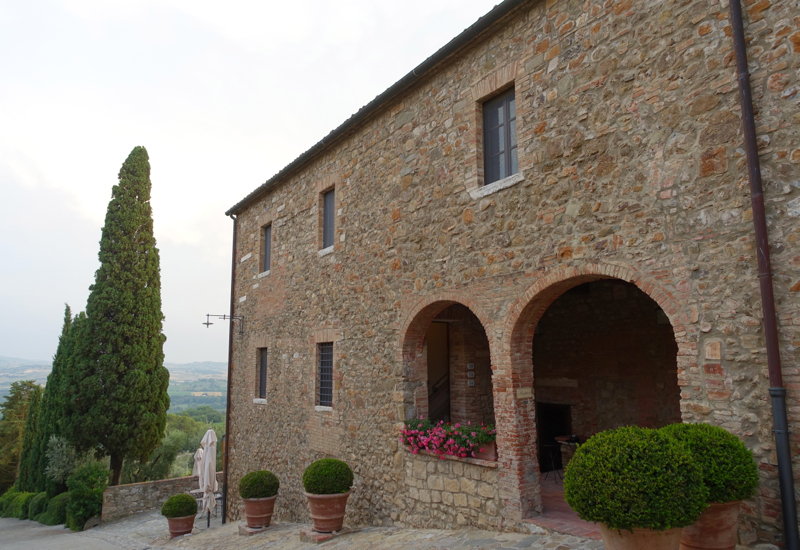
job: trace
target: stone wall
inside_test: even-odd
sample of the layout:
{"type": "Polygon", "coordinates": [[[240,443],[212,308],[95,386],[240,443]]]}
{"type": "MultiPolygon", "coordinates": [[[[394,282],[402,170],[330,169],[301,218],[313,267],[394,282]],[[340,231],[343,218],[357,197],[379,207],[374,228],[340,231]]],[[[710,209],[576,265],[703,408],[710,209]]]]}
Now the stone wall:
{"type": "MultiPolygon", "coordinates": [[[[550,304],[568,289],[591,280],[619,279],[636,285],[664,310],[674,334],[682,420],[719,424],[744,440],[755,453],[763,481],[757,497],[743,506],[741,542],[780,542],[780,514],[756,258],[727,1],[713,0],[532,0],[521,5],[342,137],[327,146],[238,213],[234,312],[246,318],[246,334],[234,334],[230,434],[230,486],[251,470],[269,468],[280,477],[282,494],[276,519],[307,520],[300,481],[303,470],[312,460],[332,455],[350,462],[357,476],[346,519],[350,524],[411,525],[423,523],[424,516],[404,509],[411,497],[406,452],[397,445],[398,424],[417,415],[427,382],[424,338],[431,320],[452,304],[467,306],[480,322],[488,339],[493,408],[498,430],[497,501],[503,529],[542,511],[539,487],[532,346],[538,320],[550,304]],[[482,187],[482,102],[512,85],[516,95],[520,173],[498,185],[482,187]],[[334,341],[334,396],[331,410],[315,407],[316,343],[334,341]],[[320,194],[333,186],[337,190],[334,251],[320,254],[320,194]],[[253,403],[258,347],[269,347],[267,400],[253,403]],[[272,223],[272,265],[269,273],[258,273],[260,241],[265,224],[272,223]]],[[[798,69],[800,65],[800,23],[795,0],[745,1],[753,89],[771,243],[784,378],[787,385],[794,457],[798,456],[800,311],[800,255],[797,251],[800,230],[798,69]]],[[[230,513],[239,514],[239,499],[231,497],[230,513]]]]}
{"type": "MultiPolygon", "coordinates": [[[[101,517],[102,522],[108,522],[123,518],[133,514],[160,508],[169,497],[178,494],[187,493],[198,488],[198,481],[196,475],[178,478],[108,487],[104,490],[101,517]]],[[[217,472],[217,479],[220,489],[222,489],[223,472],[217,472]]]]}
{"type": "Polygon", "coordinates": [[[397,503],[399,511],[395,519],[405,523],[427,528],[441,528],[452,529],[469,525],[477,525],[487,529],[499,529],[502,524],[498,486],[498,475],[495,463],[477,460],[460,461],[422,454],[415,455],[407,451],[405,458],[405,485],[408,489],[408,495],[397,503]]]}

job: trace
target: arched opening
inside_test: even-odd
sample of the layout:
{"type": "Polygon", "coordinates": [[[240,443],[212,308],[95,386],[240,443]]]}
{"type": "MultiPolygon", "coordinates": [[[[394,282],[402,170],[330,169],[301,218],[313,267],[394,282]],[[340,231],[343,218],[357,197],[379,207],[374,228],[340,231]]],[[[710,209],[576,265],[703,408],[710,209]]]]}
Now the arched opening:
{"type": "MultiPolygon", "coordinates": [[[[656,428],[680,421],[680,393],[677,377],[677,344],[667,315],[655,301],[633,284],[617,279],[603,279],[578,285],[565,292],[549,305],[535,327],[532,345],[533,385],[536,407],[537,448],[541,472],[560,471],[567,463],[574,449],[567,438],[584,441],[595,433],[622,426],[638,426],[656,428]]],[[[551,477],[557,481],[558,475],[554,473],[551,477]]]]}
{"type": "Polygon", "coordinates": [[[547,472],[568,461],[575,447],[562,439],[573,434],[584,440],[600,430],[627,423],[656,426],[681,420],[679,374],[690,368],[697,355],[688,314],[682,311],[673,295],[631,267],[600,262],[559,268],[540,276],[511,307],[504,331],[503,351],[495,368],[496,412],[498,419],[498,450],[504,455],[504,467],[499,473],[505,518],[527,520],[549,529],[559,522],[563,532],[565,519],[573,515],[576,523],[573,533],[599,535],[592,523],[581,522],[563,500],[561,477],[547,472]],[[546,443],[559,446],[538,449],[546,443]],[[622,403],[620,412],[613,408],[622,403]]]}
{"type": "Polygon", "coordinates": [[[455,423],[477,423],[494,424],[495,419],[493,398],[490,342],[482,322],[470,308],[460,303],[451,301],[439,301],[422,308],[414,317],[406,330],[403,349],[403,358],[406,377],[406,395],[414,400],[408,401],[406,418],[423,417],[455,423]]]}

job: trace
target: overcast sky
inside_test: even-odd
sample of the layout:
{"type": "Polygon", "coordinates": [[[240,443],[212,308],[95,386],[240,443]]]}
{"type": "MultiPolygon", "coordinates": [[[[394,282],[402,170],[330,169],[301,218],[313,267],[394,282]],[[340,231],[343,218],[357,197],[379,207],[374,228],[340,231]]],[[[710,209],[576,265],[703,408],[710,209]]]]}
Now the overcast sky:
{"type": "Polygon", "coordinates": [[[106,207],[121,164],[136,145],[146,146],[151,160],[156,240],[160,249],[166,362],[227,361],[227,324],[220,321],[207,330],[202,324],[205,313],[225,313],[229,310],[231,222],[224,212],[493,7],[494,0],[365,0],[266,2],[191,0],[27,0],[0,3],[0,356],[49,360],[55,351],[66,302],[77,312],[83,309],[98,265],[97,250],[106,207]]]}

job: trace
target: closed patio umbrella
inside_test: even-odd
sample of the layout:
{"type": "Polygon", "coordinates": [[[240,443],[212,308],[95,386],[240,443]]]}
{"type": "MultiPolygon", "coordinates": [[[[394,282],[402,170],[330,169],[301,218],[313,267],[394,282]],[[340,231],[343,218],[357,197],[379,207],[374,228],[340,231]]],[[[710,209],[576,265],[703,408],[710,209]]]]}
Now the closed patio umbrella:
{"type": "Polygon", "coordinates": [[[198,448],[194,456],[194,461],[192,473],[192,476],[198,476],[200,485],[199,486],[202,490],[202,469],[201,464],[203,456],[203,448],[198,448]]]}
{"type": "Polygon", "coordinates": [[[203,456],[201,462],[201,487],[203,490],[203,507],[202,514],[208,513],[208,522],[210,526],[210,512],[215,504],[215,493],[218,489],[216,478],[216,450],[217,438],[213,429],[209,429],[206,433],[201,441],[203,452],[203,456]]]}

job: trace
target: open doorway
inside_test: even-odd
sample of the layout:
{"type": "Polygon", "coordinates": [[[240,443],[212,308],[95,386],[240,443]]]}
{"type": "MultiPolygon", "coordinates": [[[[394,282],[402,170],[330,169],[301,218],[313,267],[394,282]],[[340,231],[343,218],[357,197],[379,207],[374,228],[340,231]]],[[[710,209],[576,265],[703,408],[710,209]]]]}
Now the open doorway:
{"type": "Polygon", "coordinates": [[[538,455],[540,459],[540,472],[546,472],[563,469],[561,445],[556,438],[570,436],[572,430],[570,405],[538,402],[536,406],[536,416],[538,440],[538,455]]]}
{"type": "Polygon", "coordinates": [[[430,419],[435,422],[441,421],[450,422],[450,399],[449,326],[448,322],[434,321],[430,326],[426,335],[427,347],[428,391],[428,402],[430,419]]]}

